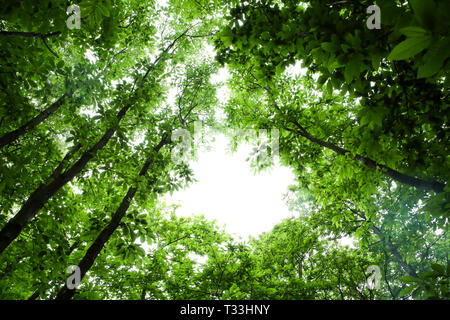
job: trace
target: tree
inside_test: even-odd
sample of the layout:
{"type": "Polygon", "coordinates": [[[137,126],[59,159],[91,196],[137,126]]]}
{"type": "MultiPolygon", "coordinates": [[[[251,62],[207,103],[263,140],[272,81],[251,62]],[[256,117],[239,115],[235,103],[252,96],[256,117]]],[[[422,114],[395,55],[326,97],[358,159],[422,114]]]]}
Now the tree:
{"type": "MultiPolygon", "coordinates": [[[[0,10],[0,299],[237,299],[449,299],[448,289],[449,148],[448,130],[450,47],[449,1],[440,0],[380,0],[375,4],[381,8],[381,29],[367,29],[368,9],[374,2],[322,0],[308,1],[264,1],[172,0],[163,5],[153,1],[80,0],[73,4],[80,8],[80,29],[68,29],[67,1],[26,1],[6,3],[0,10]],[[269,134],[268,156],[278,154],[281,164],[292,169],[297,179],[284,196],[294,215],[249,241],[238,241],[203,216],[181,217],[161,199],[165,194],[187,187],[195,181],[188,158],[199,122],[215,129],[279,131],[269,134]],[[217,101],[217,85],[210,79],[222,66],[232,75],[226,83],[229,92],[226,101],[217,101]],[[81,281],[76,291],[68,288],[68,266],[79,266],[81,281]],[[380,287],[370,287],[368,269],[380,268],[380,287]]],[[[256,146],[250,160],[257,172],[272,167],[274,160],[263,156],[257,137],[232,136],[235,147],[245,140],[256,146]]],[[[205,139],[195,142],[197,148],[209,142],[205,139]]]]}
{"type": "Polygon", "coordinates": [[[87,164],[95,155],[95,154],[105,146],[115,133],[119,124],[128,111],[134,105],[136,90],[143,90],[142,84],[146,81],[148,76],[157,63],[161,60],[161,57],[169,51],[174,45],[188,30],[187,28],[184,33],[179,36],[164,49],[161,54],[147,69],[142,79],[136,79],[132,88],[128,102],[119,111],[110,126],[102,136],[96,141],[94,145],[85,151],[78,160],[72,166],[68,167],[64,173],[55,171],[51,175],[52,180],[39,186],[30,196],[19,211],[3,228],[0,232],[0,253],[18,236],[27,223],[29,223],[50,198],[66,184],[82,171],[87,164]],[[139,81],[138,85],[135,89],[135,84],[139,81]]]}

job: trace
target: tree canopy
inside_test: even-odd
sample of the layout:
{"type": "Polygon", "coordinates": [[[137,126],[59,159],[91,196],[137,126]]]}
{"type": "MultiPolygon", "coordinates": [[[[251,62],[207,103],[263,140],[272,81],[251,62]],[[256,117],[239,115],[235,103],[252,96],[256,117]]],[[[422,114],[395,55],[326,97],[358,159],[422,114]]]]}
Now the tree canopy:
{"type": "MultiPolygon", "coordinates": [[[[71,1],[4,1],[0,13],[0,299],[262,299],[302,300],[307,299],[394,299],[450,299],[449,282],[450,153],[449,134],[450,94],[450,2],[446,0],[379,0],[375,1],[295,0],[167,0],[89,0],[71,1]],[[269,131],[269,159],[256,151],[251,163],[259,172],[273,166],[275,156],[295,173],[296,182],[286,190],[284,200],[294,215],[257,237],[239,242],[215,222],[202,215],[179,217],[177,207],[164,203],[163,195],[191,186],[196,181],[189,160],[179,155],[210,143],[208,139],[192,142],[199,123],[216,129],[269,131]],[[219,84],[211,80],[222,69],[229,73],[227,99],[218,99],[219,84]],[[369,6],[379,7],[380,28],[368,28],[369,6]],[[71,288],[71,265],[77,268],[80,282],[71,288]],[[380,272],[377,286],[372,284],[370,269],[375,266],[380,272]],[[79,28],[68,23],[78,18],[79,28]]],[[[237,146],[249,137],[232,135],[237,146]]]]}

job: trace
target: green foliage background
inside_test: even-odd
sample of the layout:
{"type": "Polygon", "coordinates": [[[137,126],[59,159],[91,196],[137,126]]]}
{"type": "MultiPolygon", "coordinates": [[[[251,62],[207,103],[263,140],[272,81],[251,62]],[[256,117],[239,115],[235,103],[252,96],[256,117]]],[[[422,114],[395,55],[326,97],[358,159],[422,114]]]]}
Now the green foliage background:
{"type": "MultiPolygon", "coordinates": [[[[166,6],[152,0],[84,0],[71,2],[81,9],[81,29],[70,29],[66,26],[68,1],[4,1],[0,15],[0,299],[242,299],[449,299],[448,220],[450,215],[449,96],[450,46],[450,4],[447,0],[311,1],[273,1],[169,0],[166,6]],[[178,141],[170,141],[171,132],[181,128],[193,133],[196,120],[221,129],[279,129],[279,155],[282,164],[294,170],[297,182],[286,191],[285,200],[294,215],[258,237],[243,242],[233,239],[221,227],[201,216],[177,217],[175,207],[167,206],[161,199],[164,194],[187,187],[196,180],[188,163],[174,161],[178,141]],[[226,102],[218,101],[211,76],[223,67],[232,75],[226,84],[230,93],[226,102]],[[66,268],[71,265],[81,265],[83,279],[78,290],[68,290],[66,268]],[[381,29],[368,30],[366,8],[375,4],[381,8],[381,29]],[[381,288],[369,288],[367,269],[371,264],[381,267],[381,288]],[[293,65],[304,67],[305,73],[291,74],[293,65]],[[347,237],[354,239],[353,247],[340,244],[347,237]],[[215,57],[206,54],[213,48],[215,57]]],[[[251,164],[259,171],[273,165],[255,154],[251,164]]]]}

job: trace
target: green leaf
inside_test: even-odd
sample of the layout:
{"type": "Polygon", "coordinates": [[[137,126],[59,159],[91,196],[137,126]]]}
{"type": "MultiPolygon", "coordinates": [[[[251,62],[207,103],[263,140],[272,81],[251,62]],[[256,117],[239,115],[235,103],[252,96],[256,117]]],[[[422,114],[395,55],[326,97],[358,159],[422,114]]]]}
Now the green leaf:
{"type": "Polygon", "coordinates": [[[425,63],[419,67],[418,71],[417,78],[425,78],[430,77],[436,74],[442,67],[445,61],[450,55],[450,41],[447,39],[439,41],[430,47],[430,48],[423,58],[425,63]]]}
{"type": "Polygon", "coordinates": [[[446,273],[446,268],[442,265],[437,264],[433,264],[432,263],[431,268],[440,274],[445,275],[446,273]]]}
{"type": "Polygon", "coordinates": [[[333,52],[336,50],[336,46],[333,43],[329,42],[322,42],[321,45],[322,49],[327,52],[333,52]]]}
{"type": "Polygon", "coordinates": [[[397,60],[405,60],[416,55],[421,52],[425,49],[428,48],[431,42],[431,36],[422,36],[418,37],[409,38],[397,45],[392,51],[388,57],[388,59],[392,61],[397,60]]]}
{"type": "Polygon", "coordinates": [[[228,27],[223,30],[220,35],[220,38],[224,44],[224,46],[228,47],[232,45],[233,35],[231,28],[228,27]]]}
{"type": "Polygon", "coordinates": [[[103,16],[110,17],[110,12],[107,6],[103,5],[99,5],[99,8],[103,16]]]}
{"type": "Polygon", "coordinates": [[[400,291],[399,296],[405,296],[409,295],[412,291],[416,289],[417,288],[413,286],[409,286],[401,290],[401,293],[400,291]]]}
{"type": "Polygon", "coordinates": [[[418,298],[420,294],[423,290],[420,286],[419,288],[415,289],[412,294],[413,298],[416,299],[418,298]]]}
{"type": "Polygon", "coordinates": [[[345,68],[344,75],[345,79],[348,83],[352,82],[352,80],[359,76],[361,67],[362,61],[356,57],[352,57],[345,68]]]}
{"type": "Polygon", "coordinates": [[[380,66],[381,60],[383,59],[383,55],[379,54],[375,54],[371,57],[371,61],[373,69],[377,70],[380,66]]]}
{"type": "Polygon", "coordinates": [[[426,36],[424,35],[428,32],[426,30],[420,27],[415,26],[411,26],[409,27],[401,28],[399,31],[399,32],[408,37],[417,37],[426,36]]]}
{"type": "Polygon", "coordinates": [[[421,282],[421,280],[417,278],[411,277],[413,276],[405,276],[401,278],[401,282],[402,281],[405,283],[410,283],[421,282]]]}
{"type": "Polygon", "coordinates": [[[427,271],[429,272],[424,272],[419,274],[419,278],[425,280],[427,280],[436,276],[437,275],[436,271],[427,271]]]}
{"type": "Polygon", "coordinates": [[[409,0],[409,2],[412,8],[413,8],[414,14],[420,23],[424,26],[430,29],[432,29],[435,23],[434,19],[436,11],[436,6],[434,1],[432,0],[409,0]]]}

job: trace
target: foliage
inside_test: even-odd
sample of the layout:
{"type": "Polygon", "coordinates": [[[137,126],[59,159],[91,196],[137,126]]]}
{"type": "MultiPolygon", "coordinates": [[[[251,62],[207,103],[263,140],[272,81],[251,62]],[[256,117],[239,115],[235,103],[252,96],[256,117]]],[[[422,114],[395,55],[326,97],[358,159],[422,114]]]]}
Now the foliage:
{"type": "MultiPolygon", "coordinates": [[[[450,173],[449,140],[450,3],[445,0],[376,0],[381,10],[381,29],[370,30],[366,27],[368,0],[360,1],[271,1],[169,0],[165,6],[154,0],[75,0],[81,11],[81,29],[67,28],[67,1],[6,1],[0,10],[0,299],[221,299],[449,299],[448,228],[450,190],[448,183],[450,173]],[[177,161],[180,140],[171,139],[174,131],[182,129],[193,135],[197,120],[211,127],[235,130],[279,130],[279,137],[270,134],[269,141],[278,143],[278,150],[268,147],[271,155],[278,151],[281,164],[292,169],[297,178],[284,197],[294,214],[258,237],[239,242],[203,216],[181,217],[161,199],[164,195],[187,187],[196,181],[188,161],[177,161]],[[226,101],[219,101],[216,92],[220,86],[211,79],[222,66],[232,75],[226,83],[229,92],[226,101]],[[83,266],[80,289],[68,292],[66,270],[69,265],[83,266]],[[375,265],[381,267],[381,288],[368,287],[367,267],[375,265]]],[[[254,152],[253,167],[262,170],[274,165],[254,152]]]]}

